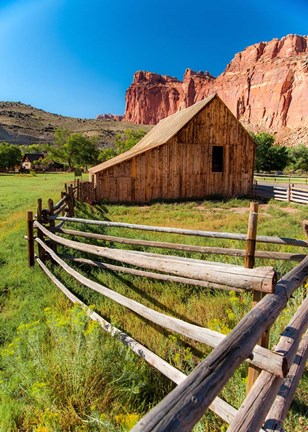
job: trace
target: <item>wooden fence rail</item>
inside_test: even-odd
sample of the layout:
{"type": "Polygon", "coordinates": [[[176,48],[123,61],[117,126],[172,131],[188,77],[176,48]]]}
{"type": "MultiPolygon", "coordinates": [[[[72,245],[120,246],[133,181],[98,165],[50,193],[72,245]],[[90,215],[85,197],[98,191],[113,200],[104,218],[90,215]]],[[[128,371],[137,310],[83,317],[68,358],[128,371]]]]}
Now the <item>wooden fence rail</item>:
{"type": "MultiPolygon", "coordinates": [[[[166,233],[170,233],[201,237],[209,238],[247,241],[247,235],[238,233],[220,232],[196,230],[155,226],[142,225],[119,222],[115,222],[68,217],[57,217],[56,220],[68,222],[109,227],[119,227],[137,230],[146,231],[166,233]]],[[[265,243],[285,245],[304,247],[308,247],[307,241],[299,239],[285,237],[256,235],[256,242],[265,243]]],[[[48,218],[52,219],[53,217],[48,218]]]]}
{"type": "MultiPolygon", "coordinates": [[[[308,274],[308,256],[296,268],[292,270],[278,282],[275,294],[268,294],[251,310],[209,356],[188,376],[186,380],[171,392],[137,424],[133,430],[135,432],[147,432],[158,431],[162,432],[183,431],[190,431],[206,410],[213,399],[221,390],[236,369],[247,356],[263,332],[271,326],[281,311],[286,305],[288,300],[296,288],[305,282],[308,274]]],[[[262,422],[258,421],[248,429],[240,429],[244,432],[257,432],[262,422]]],[[[264,407],[264,399],[258,398],[256,392],[253,397],[264,407]]],[[[254,411],[255,416],[258,417],[258,411],[254,411]]],[[[246,419],[241,415],[241,421],[246,419]]],[[[279,387],[275,391],[276,395],[279,387]]]]}
{"type": "MultiPolygon", "coordinates": [[[[298,239],[263,236],[257,236],[257,204],[252,203],[247,234],[221,233],[206,231],[89,220],[73,217],[77,187],[70,184],[58,204],[49,201],[48,209],[43,209],[39,199],[36,221],[29,212],[27,217],[29,266],[33,265],[35,259],[46,274],[72,302],[87,307],[58,280],[44,262],[48,257],[63,270],[83,285],[109,298],[159,326],[215,348],[188,377],[129,336],[114,327],[93,311],[85,309],[91,319],[97,320],[105,330],[117,337],[145,360],[178,385],[175,389],[137,424],[133,431],[190,431],[208,407],[229,424],[232,432],[276,431],[284,419],[308,355],[308,336],[302,337],[308,326],[308,298],[304,301],[284,332],[274,352],[258,344],[259,339],[271,326],[287,303],[294,290],[304,283],[308,275],[308,257],[303,254],[254,250],[258,243],[307,247],[307,241],[298,239]],[[119,271],[143,277],[195,285],[208,288],[243,290],[252,289],[255,294],[259,291],[258,301],[253,308],[227,336],[220,333],[159,312],[120,294],[82,275],[77,269],[70,266],[68,262],[84,264],[113,271],[119,271]],[[118,227],[136,230],[245,241],[247,250],[199,246],[119,237],[64,228],[63,224],[77,224],[118,227]],[[122,244],[203,253],[218,253],[245,258],[245,267],[177,256],[107,247],[70,240],[70,236],[122,244]],[[237,368],[244,361],[261,370],[241,407],[237,410],[217,396],[237,368]],[[300,264],[276,283],[276,273],[272,267],[253,267],[256,257],[264,258],[301,260],[300,264]],[[88,257],[76,257],[67,253],[67,248],[117,261],[119,265],[93,260],[88,257]],[[282,402],[278,392],[282,385],[289,385],[282,402]],[[38,244],[39,256],[35,256],[34,243],[38,244]],[[294,363],[295,356],[302,358],[300,362],[294,363]],[[260,300],[262,292],[268,293],[260,300]]],[[[306,235],[308,230],[306,222],[304,228],[306,235]]]]}

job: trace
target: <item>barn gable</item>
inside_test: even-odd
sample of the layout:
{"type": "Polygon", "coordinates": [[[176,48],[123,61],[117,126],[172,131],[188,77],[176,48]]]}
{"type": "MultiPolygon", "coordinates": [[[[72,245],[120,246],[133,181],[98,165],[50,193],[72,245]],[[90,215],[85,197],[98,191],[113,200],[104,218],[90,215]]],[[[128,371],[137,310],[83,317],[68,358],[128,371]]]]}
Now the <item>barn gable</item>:
{"type": "Polygon", "coordinates": [[[138,143],[130,150],[89,170],[97,189],[98,198],[118,202],[147,202],[155,199],[202,198],[213,195],[231,196],[248,194],[252,185],[254,158],[254,141],[217,95],[213,95],[188,108],[174,114],[161,121],[138,143]]]}

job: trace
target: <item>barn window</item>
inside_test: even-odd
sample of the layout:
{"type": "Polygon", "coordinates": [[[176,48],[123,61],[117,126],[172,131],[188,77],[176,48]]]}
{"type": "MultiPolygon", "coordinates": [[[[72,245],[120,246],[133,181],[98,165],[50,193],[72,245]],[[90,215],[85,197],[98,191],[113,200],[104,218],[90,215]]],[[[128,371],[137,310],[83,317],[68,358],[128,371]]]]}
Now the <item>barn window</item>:
{"type": "Polygon", "coordinates": [[[221,146],[213,146],[212,151],[212,172],[223,172],[223,147],[221,146]]]}

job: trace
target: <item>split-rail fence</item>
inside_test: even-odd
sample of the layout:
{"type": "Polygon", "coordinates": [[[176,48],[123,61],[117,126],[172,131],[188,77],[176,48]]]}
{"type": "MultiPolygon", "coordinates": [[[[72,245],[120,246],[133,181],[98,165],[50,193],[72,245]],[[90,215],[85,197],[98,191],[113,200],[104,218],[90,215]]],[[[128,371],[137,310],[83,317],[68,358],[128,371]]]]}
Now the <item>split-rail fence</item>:
{"type": "MultiPolygon", "coordinates": [[[[70,186],[56,205],[49,199],[47,208],[42,208],[42,200],[38,200],[38,210],[34,219],[32,212],[28,212],[28,252],[29,266],[33,266],[36,261],[46,274],[72,302],[82,304],[90,318],[99,322],[103,329],[117,337],[147,362],[177,384],[176,388],[155,407],[134,427],[134,431],[190,431],[208,408],[229,424],[228,432],[280,431],[308,357],[308,298],[305,299],[282,334],[278,343],[272,351],[268,347],[268,331],[296,289],[306,282],[308,274],[308,258],[306,254],[256,250],[258,243],[307,247],[307,240],[257,235],[258,203],[251,203],[247,234],[228,233],[142,225],[96,220],[89,220],[74,217],[74,204],[77,190],[70,186]],[[86,277],[70,266],[70,262],[85,264],[106,270],[118,271],[139,276],[215,289],[230,289],[235,291],[250,290],[254,293],[255,306],[227,336],[215,331],[192,324],[154,310],[124,296],[86,277]],[[134,339],[112,325],[99,315],[87,308],[85,304],[63,285],[46,263],[47,257],[79,282],[126,307],[147,320],[174,332],[213,347],[213,351],[187,376],[134,339]],[[222,248],[133,239],[77,230],[66,227],[72,223],[108,227],[120,227],[136,230],[179,234],[200,237],[244,241],[246,249],[222,248]],[[206,261],[183,257],[100,246],[71,240],[70,236],[139,246],[242,257],[244,261],[243,266],[206,261]],[[247,395],[240,408],[236,408],[217,396],[235,371],[245,361],[249,362],[247,395]],[[298,261],[300,263],[277,282],[274,267],[255,267],[255,258],[298,261]],[[59,245],[87,253],[87,258],[76,257],[72,254],[59,253],[59,245]],[[101,261],[102,257],[125,265],[116,265],[101,261]],[[97,256],[100,260],[88,258],[89,254],[97,256]],[[39,253],[35,254],[35,242],[39,253]]],[[[304,222],[304,228],[307,239],[308,224],[304,222]]]]}

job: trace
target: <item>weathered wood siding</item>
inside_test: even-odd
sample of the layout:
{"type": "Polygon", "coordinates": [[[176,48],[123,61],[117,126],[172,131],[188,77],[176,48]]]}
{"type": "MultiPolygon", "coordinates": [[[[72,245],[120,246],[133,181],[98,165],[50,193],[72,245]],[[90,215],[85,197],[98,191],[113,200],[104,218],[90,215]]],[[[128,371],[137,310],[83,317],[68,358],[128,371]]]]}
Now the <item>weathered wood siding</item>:
{"type": "Polygon", "coordinates": [[[203,198],[217,194],[227,197],[248,194],[252,186],[254,157],[254,144],[252,139],[228,109],[219,99],[215,98],[169,141],[165,144],[145,152],[96,174],[97,195],[99,199],[117,202],[146,202],[157,199],[198,198],[203,198]],[[223,146],[223,172],[212,172],[212,158],[213,146],[223,146]]]}

